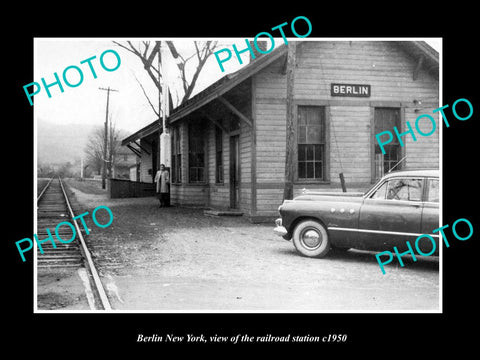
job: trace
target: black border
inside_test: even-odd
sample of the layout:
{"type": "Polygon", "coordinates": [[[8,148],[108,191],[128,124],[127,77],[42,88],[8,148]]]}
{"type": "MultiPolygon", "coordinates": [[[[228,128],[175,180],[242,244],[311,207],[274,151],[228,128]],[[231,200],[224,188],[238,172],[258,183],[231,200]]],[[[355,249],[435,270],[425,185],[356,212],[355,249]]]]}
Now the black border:
{"type": "MultiPolygon", "coordinates": [[[[152,343],[140,344],[135,342],[137,334],[171,333],[180,334],[190,332],[224,336],[245,333],[252,335],[300,333],[321,336],[330,333],[348,333],[348,344],[303,344],[301,348],[316,349],[319,353],[332,350],[337,353],[344,349],[365,349],[365,355],[379,353],[387,357],[393,351],[413,355],[424,349],[432,354],[443,348],[460,346],[465,350],[474,343],[476,325],[467,320],[476,312],[476,297],[475,258],[478,253],[478,214],[473,211],[476,200],[476,143],[478,107],[476,49],[474,8],[459,4],[448,9],[424,9],[405,3],[377,8],[372,4],[360,3],[353,7],[343,3],[336,9],[326,8],[317,3],[309,8],[303,4],[267,5],[265,12],[244,4],[235,5],[224,3],[211,9],[203,3],[198,10],[185,3],[185,9],[151,8],[128,9],[123,4],[112,4],[104,13],[87,5],[84,13],[74,7],[70,14],[55,15],[54,9],[44,8],[39,12],[31,8],[12,28],[4,29],[5,34],[14,34],[12,40],[5,43],[11,50],[10,56],[3,56],[7,85],[4,89],[6,117],[2,148],[4,152],[4,192],[7,196],[3,217],[6,234],[2,247],[6,268],[3,272],[7,285],[4,297],[8,300],[3,309],[7,316],[5,342],[9,348],[18,352],[29,348],[34,351],[61,354],[61,349],[79,346],[107,350],[110,354],[134,348],[137,352],[152,351],[159,357],[167,347],[178,350],[182,347],[215,350],[226,346],[152,343]],[[452,224],[457,218],[468,217],[475,229],[474,236],[467,242],[451,241],[451,247],[444,250],[443,283],[444,314],[132,314],[33,314],[33,259],[27,257],[27,263],[21,263],[14,242],[33,234],[33,109],[26,101],[22,86],[33,81],[33,37],[154,37],[183,36],[250,37],[300,15],[308,17],[313,25],[312,37],[425,37],[443,37],[443,104],[451,104],[459,98],[467,98],[474,106],[474,116],[466,122],[451,120],[449,129],[443,128],[444,224],[452,224]],[[379,351],[389,347],[389,352],[379,351]]],[[[256,348],[276,348],[282,351],[287,345],[269,343],[265,345],[255,344],[256,348]]],[[[300,345],[287,344],[301,351],[300,345]]]]}

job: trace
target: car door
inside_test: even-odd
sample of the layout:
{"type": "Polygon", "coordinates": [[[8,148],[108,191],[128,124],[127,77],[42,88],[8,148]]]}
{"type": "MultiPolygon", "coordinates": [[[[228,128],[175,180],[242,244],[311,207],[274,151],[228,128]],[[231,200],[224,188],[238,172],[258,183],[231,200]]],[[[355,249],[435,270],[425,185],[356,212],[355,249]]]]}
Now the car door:
{"type": "Polygon", "coordinates": [[[392,250],[392,246],[397,246],[399,251],[403,251],[407,250],[406,241],[409,240],[412,245],[416,238],[421,232],[423,204],[422,199],[425,179],[422,177],[388,177],[377,189],[377,190],[364,199],[363,203],[360,210],[359,223],[359,248],[375,250],[392,250]]]}
{"type": "MultiPolygon", "coordinates": [[[[421,227],[421,234],[428,234],[436,241],[436,250],[434,255],[438,255],[439,249],[439,233],[432,234],[432,230],[439,228],[439,178],[426,178],[425,201],[423,207],[421,227]]],[[[427,239],[418,242],[419,249],[424,253],[430,253],[433,246],[427,239]]]]}

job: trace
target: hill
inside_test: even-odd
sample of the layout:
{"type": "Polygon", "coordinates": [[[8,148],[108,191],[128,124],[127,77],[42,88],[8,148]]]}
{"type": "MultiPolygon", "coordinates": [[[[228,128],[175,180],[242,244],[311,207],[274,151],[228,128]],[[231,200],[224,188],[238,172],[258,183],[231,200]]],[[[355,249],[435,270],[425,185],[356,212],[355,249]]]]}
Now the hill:
{"type": "Polygon", "coordinates": [[[84,149],[90,134],[96,126],[80,124],[54,124],[42,119],[38,119],[37,130],[37,158],[39,164],[56,164],[68,162],[72,163],[84,156],[84,149]]]}

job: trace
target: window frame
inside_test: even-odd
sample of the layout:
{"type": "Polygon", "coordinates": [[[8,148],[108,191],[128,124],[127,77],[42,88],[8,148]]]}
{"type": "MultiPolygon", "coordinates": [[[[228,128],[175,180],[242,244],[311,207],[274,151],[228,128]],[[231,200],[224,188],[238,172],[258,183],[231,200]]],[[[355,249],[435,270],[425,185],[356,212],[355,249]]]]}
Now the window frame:
{"type": "MultiPolygon", "coordinates": [[[[396,109],[399,113],[399,129],[402,134],[405,129],[405,108],[400,102],[381,101],[379,102],[373,102],[370,104],[371,108],[371,121],[370,125],[371,131],[371,152],[370,156],[371,166],[371,182],[372,184],[381,179],[381,178],[388,173],[384,171],[383,175],[376,177],[376,162],[375,158],[376,156],[375,149],[377,144],[375,129],[375,109],[396,109]]],[[[397,164],[403,159],[406,153],[406,143],[402,147],[395,135],[391,143],[387,144],[390,146],[397,146],[399,157],[397,164]]],[[[405,162],[401,162],[394,170],[401,170],[405,166],[405,162]]],[[[393,133],[393,129],[387,129],[393,133]]],[[[383,160],[384,155],[380,152],[383,160]]],[[[382,167],[384,162],[382,161],[382,167]]]]}
{"type": "Polygon", "coordinates": [[[330,127],[328,103],[313,101],[297,101],[295,104],[294,118],[295,138],[293,156],[295,162],[294,171],[294,184],[302,185],[303,184],[330,184],[330,149],[329,142],[330,138],[329,129],[330,127]],[[323,147],[323,152],[322,167],[323,179],[307,178],[300,178],[299,175],[299,161],[298,161],[299,145],[309,145],[307,144],[299,144],[298,138],[299,130],[299,124],[298,120],[299,116],[300,107],[311,107],[320,109],[323,113],[323,143],[318,144],[323,147]]]}
{"type": "Polygon", "coordinates": [[[441,191],[440,190],[440,179],[436,177],[427,177],[425,180],[424,198],[424,202],[426,203],[433,204],[440,204],[441,191]],[[430,192],[431,182],[432,181],[437,181],[438,183],[438,201],[428,201],[428,197],[430,192]]]}
{"type": "Polygon", "coordinates": [[[224,137],[223,130],[218,126],[216,125],[214,126],[215,130],[215,184],[224,184],[225,179],[224,172],[224,158],[223,160],[224,152],[223,150],[224,146],[224,137]],[[219,171],[219,156],[221,160],[221,171],[219,171]],[[218,145],[220,145],[220,149],[219,151],[218,145]]]}
{"type": "Polygon", "coordinates": [[[395,177],[390,177],[379,182],[379,184],[373,188],[366,194],[365,199],[376,201],[385,201],[397,203],[410,203],[408,204],[417,203],[424,203],[426,198],[426,184],[427,178],[420,176],[393,176],[395,177]],[[398,199],[400,200],[390,199],[386,198],[388,191],[389,185],[388,183],[385,192],[385,197],[383,198],[373,198],[377,191],[386,183],[397,180],[421,180],[420,200],[410,200],[398,199]]]}
{"type": "MultiPolygon", "coordinates": [[[[205,127],[201,123],[197,122],[189,122],[187,125],[187,139],[186,143],[187,147],[186,155],[187,165],[186,170],[187,168],[187,184],[207,184],[207,172],[208,168],[207,159],[207,144],[205,131],[205,127]],[[192,181],[191,178],[190,153],[191,155],[190,148],[190,142],[192,125],[198,127],[199,132],[203,133],[203,180],[192,181]]],[[[196,169],[201,168],[197,166],[196,169]]]]}
{"type": "Polygon", "coordinates": [[[181,127],[177,126],[172,129],[171,150],[172,159],[171,178],[171,184],[182,184],[182,142],[181,127]]]}

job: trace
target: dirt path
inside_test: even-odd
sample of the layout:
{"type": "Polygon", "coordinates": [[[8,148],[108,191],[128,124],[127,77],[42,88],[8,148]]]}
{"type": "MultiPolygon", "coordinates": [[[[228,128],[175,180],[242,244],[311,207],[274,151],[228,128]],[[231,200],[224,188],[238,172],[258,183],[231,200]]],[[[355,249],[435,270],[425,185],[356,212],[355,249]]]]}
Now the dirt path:
{"type": "Polygon", "coordinates": [[[243,218],[213,218],[204,216],[202,210],[171,207],[159,209],[156,198],[110,199],[102,195],[89,195],[73,189],[79,204],[86,209],[92,209],[99,205],[108,205],[114,215],[114,223],[104,230],[88,224],[94,231],[87,238],[112,302],[113,308],[119,310],[217,311],[306,311],[311,312],[334,311],[355,311],[439,310],[439,283],[438,258],[429,258],[407,263],[406,267],[387,266],[387,275],[382,275],[373,253],[352,251],[335,253],[324,259],[312,259],[299,256],[295,251],[292,244],[273,235],[272,224],[251,224],[243,218]]]}

